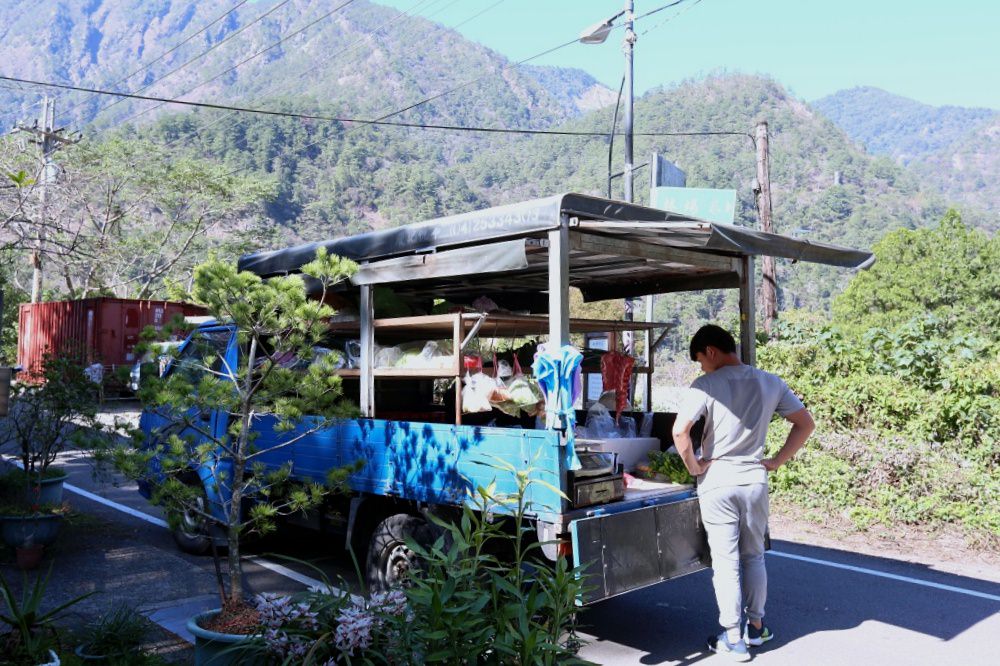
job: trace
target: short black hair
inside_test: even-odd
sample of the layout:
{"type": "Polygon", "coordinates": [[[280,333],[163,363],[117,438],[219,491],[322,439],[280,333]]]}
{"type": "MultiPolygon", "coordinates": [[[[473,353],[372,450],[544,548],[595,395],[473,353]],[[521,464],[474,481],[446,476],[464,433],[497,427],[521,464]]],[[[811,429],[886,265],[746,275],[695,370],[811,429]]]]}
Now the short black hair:
{"type": "Polygon", "coordinates": [[[701,327],[692,338],[690,344],[690,356],[692,361],[695,361],[698,353],[704,353],[709,345],[717,348],[724,353],[736,353],[736,344],[732,335],[724,329],[718,326],[709,324],[701,327]]]}

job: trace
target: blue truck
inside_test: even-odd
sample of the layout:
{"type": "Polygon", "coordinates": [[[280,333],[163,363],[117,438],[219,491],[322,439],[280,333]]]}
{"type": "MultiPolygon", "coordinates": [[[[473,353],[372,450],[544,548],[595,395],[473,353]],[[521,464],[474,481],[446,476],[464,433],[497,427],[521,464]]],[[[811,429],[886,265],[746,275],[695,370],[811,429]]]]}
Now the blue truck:
{"type": "MultiPolygon", "coordinates": [[[[369,581],[376,586],[394,585],[412,564],[406,540],[427,538],[430,514],[447,519],[458,515],[477,486],[496,482],[498,494],[516,492],[515,476],[488,463],[499,460],[541,482],[528,486],[529,524],[549,559],[567,557],[584,568],[589,582],[579,603],[591,603],[706,568],[709,557],[695,486],[667,483],[625,487],[620,460],[636,461],[633,449],[665,450],[671,446],[672,414],[654,412],[650,401],[656,336],[665,334],[662,323],[571,319],[570,288],[580,289],[585,302],[718,288],[739,290],[741,358],[754,363],[754,256],[767,255],[857,269],[872,264],[871,253],[764,233],[740,226],[711,223],[664,211],[578,194],[561,195],[242,257],[238,267],[265,278],[296,273],[322,249],[358,262],[360,270],[331,297],[345,315],[329,322],[330,344],[343,345],[352,362],[340,370],[346,396],[358,402],[360,417],[339,421],[282,448],[273,417],[258,416],[253,423],[263,464],[273,467],[291,464],[293,478],[322,481],[329,469],[362,460],[365,464],[349,478],[351,493],[312,517],[312,527],[342,533],[345,545],[363,554],[369,581]],[[463,410],[462,380],[469,350],[477,339],[545,340],[561,349],[582,334],[612,342],[631,330],[646,334],[645,357],[636,363],[636,384],[645,381],[645,407],[632,415],[646,422],[647,438],[599,439],[575,438],[574,420],[582,424],[589,396],[543,421],[494,411],[470,414],[463,410]],[[408,366],[384,363],[381,350],[423,342],[435,345],[432,362],[408,366]],[[436,298],[457,306],[448,314],[430,314],[436,298]],[[391,292],[391,313],[378,296],[391,292]]],[[[166,372],[189,371],[184,359],[218,355],[234,366],[241,351],[232,325],[207,322],[193,331],[166,372]]],[[[205,551],[211,538],[194,514],[181,520],[174,536],[182,550],[205,551]]],[[[144,413],[140,425],[149,437],[162,436],[166,423],[153,413],[144,413]]],[[[203,414],[204,426],[220,436],[227,425],[227,414],[203,414]]],[[[205,485],[206,501],[213,503],[212,485],[192,469],[190,483],[205,485]]]]}

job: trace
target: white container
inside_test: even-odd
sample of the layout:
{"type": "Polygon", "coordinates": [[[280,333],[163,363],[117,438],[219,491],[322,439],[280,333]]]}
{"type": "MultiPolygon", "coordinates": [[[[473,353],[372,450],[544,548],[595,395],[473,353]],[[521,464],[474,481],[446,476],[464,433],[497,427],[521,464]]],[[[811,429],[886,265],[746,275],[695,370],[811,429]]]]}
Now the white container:
{"type": "Polygon", "coordinates": [[[632,471],[639,464],[647,463],[649,451],[660,451],[660,440],[655,437],[637,438],[585,439],[576,439],[576,448],[604,452],[611,451],[618,454],[618,462],[624,466],[625,471],[632,471]]]}

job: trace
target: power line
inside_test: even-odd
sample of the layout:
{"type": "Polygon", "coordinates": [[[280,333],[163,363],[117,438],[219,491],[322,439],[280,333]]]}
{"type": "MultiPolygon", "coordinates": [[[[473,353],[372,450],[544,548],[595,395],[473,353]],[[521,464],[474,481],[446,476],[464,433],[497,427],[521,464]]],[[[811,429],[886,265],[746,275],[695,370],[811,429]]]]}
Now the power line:
{"type": "MultiPolygon", "coordinates": [[[[252,60],[278,46],[285,41],[294,37],[356,1],[357,0],[347,0],[332,10],[326,13],[297,30],[289,34],[284,36],[275,42],[251,55],[225,70],[202,82],[189,89],[183,94],[186,95],[211,82],[233,71],[242,65],[252,60]]],[[[164,105],[161,103],[133,115],[121,122],[125,123],[131,121],[164,105]]]]}
{"type": "Polygon", "coordinates": [[[506,0],[498,0],[481,11],[480,11],[468,18],[451,27],[450,30],[456,30],[460,27],[466,24],[491,10],[500,4],[501,4],[506,0]]]}
{"type": "MultiPolygon", "coordinates": [[[[505,134],[566,136],[608,138],[608,132],[591,131],[502,128],[424,123],[411,123],[280,111],[269,109],[236,106],[206,102],[189,101],[176,99],[127,93],[0,75],[0,80],[31,85],[133,99],[217,110],[221,110],[270,116],[347,124],[382,126],[419,129],[505,134]]],[[[668,136],[752,136],[747,132],[723,131],[703,132],[635,132],[635,136],[663,137],[668,136]]]]}
{"type": "MultiPolygon", "coordinates": [[[[201,53],[187,61],[146,85],[132,92],[132,94],[138,93],[148,89],[157,83],[170,76],[198,60],[265,18],[289,2],[291,0],[283,0],[267,11],[263,13],[251,22],[243,26],[201,53]]],[[[120,99],[97,111],[95,118],[100,114],[124,100],[120,99]]]]}
{"type": "MultiPolygon", "coordinates": [[[[126,82],[134,76],[139,73],[150,68],[151,66],[167,57],[192,40],[202,34],[237,10],[249,0],[240,0],[233,7],[180,42],[151,61],[136,69],[117,81],[110,84],[108,87],[116,87],[126,82]]],[[[62,113],[67,115],[74,110],[83,104],[87,100],[81,100],[62,113]]]]}
{"type": "Polygon", "coordinates": [[[688,0],[675,0],[675,1],[644,13],[635,17],[633,20],[640,20],[670,8],[677,6],[688,0]]]}
{"type": "MultiPolygon", "coordinates": [[[[449,89],[423,99],[403,108],[381,116],[377,120],[381,121],[434,101],[471,85],[496,73],[492,72],[487,72],[480,76],[467,81],[449,89]]],[[[568,41],[516,62],[510,63],[501,68],[500,72],[522,65],[579,42],[579,37],[568,41]]],[[[676,0],[672,2],[638,16],[633,20],[638,20],[652,15],[660,11],[682,4],[685,0],[676,0]]],[[[619,29],[621,25],[613,25],[610,30],[619,29]]]]}
{"type": "Polygon", "coordinates": [[[647,29],[640,33],[641,37],[686,13],[699,4],[703,0],[694,0],[694,2],[688,6],[647,29]]]}

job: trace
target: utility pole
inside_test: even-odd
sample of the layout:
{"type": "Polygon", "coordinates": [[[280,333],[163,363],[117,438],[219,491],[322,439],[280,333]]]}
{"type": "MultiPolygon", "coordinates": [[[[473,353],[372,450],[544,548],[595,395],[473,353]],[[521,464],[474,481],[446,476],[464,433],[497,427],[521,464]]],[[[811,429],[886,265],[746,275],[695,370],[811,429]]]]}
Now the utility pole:
{"type": "Polygon", "coordinates": [[[633,158],[634,94],[633,85],[634,81],[633,70],[634,46],[637,38],[634,29],[634,0],[626,0],[624,9],[625,13],[625,35],[623,45],[625,57],[625,90],[626,104],[624,120],[625,128],[624,161],[624,200],[630,204],[633,200],[633,158]]]}
{"type": "MultiPolygon", "coordinates": [[[[756,204],[760,218],[761,230],[767,233],[772,232],[772,214],[769,175],[768,125],[766,121],[759,121],[756,127],[757,169],[757,187],[755,188],[756,204]]],[[[761,293],[764,315],[764,328],[768,336],[776,335],[775,323],[777,318],[777,289],[774,257],[764,255],[762,262],[762,278],[761,293]]]]}
{"type": "Polygon", "coordinates": [[[37,119],[32,125],[17,124],[14,131],[22,131],[33,135],[32,141],[40,145],[42,152],[42,166],[39,181],[39,194],[40,210],[32,257],[33,274],[32,279],[31,302],[35,303],[40,301],[43,281],[43,259],[49,183],[54,181],[55,166],[52,160],[53,153],[60,147],[78,142],[79,138],[70,139],[61,135],[65,128],[55,129],[55,103],[46,95],[43,99],[43,106],[40,118],[41,128],[37,119]]]}

